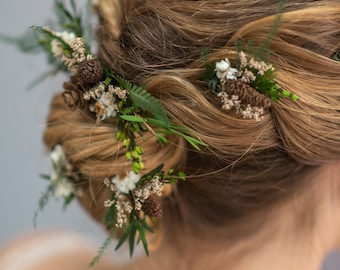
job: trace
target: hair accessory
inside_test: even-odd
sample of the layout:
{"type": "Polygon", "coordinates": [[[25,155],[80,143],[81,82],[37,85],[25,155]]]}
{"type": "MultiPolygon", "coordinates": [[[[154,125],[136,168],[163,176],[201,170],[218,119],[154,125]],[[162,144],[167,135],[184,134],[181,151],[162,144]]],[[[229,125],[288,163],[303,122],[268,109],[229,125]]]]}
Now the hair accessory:
{"type": "Polygon", "coordinates": [[[297,96],[279,87],[275,81],[275,73],[276,71],[272,65],[269,65],[262,61],[255,60],[253,56],[250,60],[242,50],[238,53],[239,61],[238,68],[232,67],[228,58],[219,61],[215,63],[215,66],[207,65],[208,69],[209,69],[206,74],[212,74],[208,79],[209,86],[214,94],[216,94],[221,100],[223,110],[228,111],[234,108],[237,114],[241,114],[243,118],[255,119],[255,121],[261,121],[265,113],[272,105],[272,101],[277,102],[280,98],[289,97],[294,101],[299,100],[297,96]]]}
{"type": "MultiPolygon", "coordinates": [[[[63,95],[65,103],[71,110],[84,110],[93,114],[98,125],[109,119],[116,129],[116,139],[121,141],[126,151],[126,158],[131,161],[131,170],[126,172],[119,172],[112,178],[103,179],[104,185],[110,190],[112,195],[103,203],[108,210],[104,221],[109,230],[113,232],[104,243],[91,265],[95,264],[104,253],[108,245],[117,233],[117,229],[121,231],[121,236],[116,248],[117,249],[128,239],[130,250],[131,257],[136,243],[142,242],[146,254],[148,254],[148,244],[146,238],[146,232],[153,232],[148,224],[148,220],[159,217],[162,213],[162,209],[156,198],[162,195],[164,184],[173,184],[180,180],[185,180],[185,174],[171,169],[165,172],[162,164],[153,169],[148,167],[148,172],[141,174],[145,169],[143,158],[143,148],[135,142],[137,137],[142,136],[144,132],[149,131],[155,136],[161,145],[166,144],[168,135],[174,134],[182,137],[195,149],[200,150],[199,146],[206,145],[201,141],[191,136],[189,130],[185,127],[179,127],[172,124],[161,102],[147,91],[144,86],[137,86],[126,80],[101,62],[91,51],[86,38],[81,14],[77,10],[75,0],[70,0],[71,11],[62,1],[55,0],[56,11],[62,31],[57,32],[47,27],[33,26],[38,47],[47,53],[50,61],[55,67],[54,71],[63,71],[71,74],[70,80],[63,85],[64,89],[63,95]]],[[[43,175],[50,183],[39,204],[39,208],[35,215],[35,221],[39,211],[43,209],[51,195],[65,199],[65,206],[76,196],[81,196],[81,190],[77,190],[74,183],[80,176],[70,163],[64,153],[62,145],[55,145],[50,154],[54,171],[51,176],[43,175]]]]}

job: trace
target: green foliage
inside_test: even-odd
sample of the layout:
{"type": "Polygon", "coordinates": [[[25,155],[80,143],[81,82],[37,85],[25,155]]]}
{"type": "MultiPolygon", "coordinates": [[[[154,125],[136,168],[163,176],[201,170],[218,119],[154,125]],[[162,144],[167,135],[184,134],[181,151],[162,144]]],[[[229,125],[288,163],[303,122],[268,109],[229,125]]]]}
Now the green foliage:
{"type": "MultiPolygon", "coordinates": [[[[257,74],[256,77],[255,81],[250,84],[250,85],[258,91],[266,95],[271,98],[272,101],[277,102],[281,98],[290,97],[293,101],[297,101],[298,97],[295,95],[286,90],[284,90],[278,86],[275,80],[275,69],[268,69],[263,75],[257,74]]],[[[250,68],[249,70],[256,74],[258,70],[252,69],[250,68]]]]}
{"type": "Polygon", "coordinates": [[[166,134],[175,134],[181,137],[182,137],[191,145],[197,150],[200,151],[200,145],[203,146],[207,146],[207,144],[206,144],[200,140],[195,138],[190,135],[190,131],[186,128],[173,125],[171,125],[168,127],[163,123],[159,120],[150,118],[146,118],[146,122],[161,128],[165,135],[166,134]]]}
{"type": "Polygon", "coordinates": [[[31,28],[36,32],[42,34],[45,39],[41,39],[39,43],[43,48],[44,46],[46,51],[47,50],[50,54],[51,50],[51,45],[50,45],[52,40],[56,40],[60,42],[62,45],[64,51],[68,51],[70,54],[72,51],[72,50],[68,43],[67,43],[60,37],[56,35],[51,31],[46,28],[39,26],[32,26],[31,28]]]}
{"type": "Polygon", "coordinates": [[[122,77],[115,74],[110,74],[119,84],[121,88],[127,90],[134,106],[136,106],[141,109],[150,113],[154,118],[163,122],[168,126],[170,124],[165,110],[160,100],[154,97],[142,86],[138,86],[134,85],[122,77]]]}
{"type": "Polygon", "coordinates": [[[90,263],[89,265],[90,267],[94,267],[100,260],[105,254],[106,251],[108,247],[111,243],[115,237],[115,233],[111,233],[106,239],[100,248],[97,254],[90,263]]]}
{"type": "Polygon", "coordinates": [[[149,256],[148,244],[146,238],[146,233],[147,231],[153,233],[153,230],[148,226],[146,221],[146,217],[141,218],[133,212],[132,212],[129,219],[129,223],[120,239],[117,244],[115,248],[115,250],[117,250],[122,246],[124,242],[128,240],[129,246],[130,256],[132,258],[135,247],[135,245],[141,242],[142,242],[144,250],[147,256],[149,256]],[[138,237],[135,237],[137,233],[138,237]]]}
{"type": "MultiPolygon", "coordinates": [[[[22,53],[34,53],[47,52],[48,62],[54,66],[52,70],[45,72],[30,84],[28,88],[31,89],[46,78],[59,72],[64,72],[68,73],[68,71],[62,63],[52,55],[50,42],[55,39],[62,43],[65,49],[69,49],[69,45],[62,40],[61,38],[44,28],[39,26],[32,26],[30,30],[26,32],[20,37],[12,37],[1,35],[0,37],[0,41],[15,45],[22,53]]],[[[77,37],[82,37],[87,41],[88,49],[92,38],[91,30],[92,30],[90,15],[91,5],[91,1],[87,0],[86,14],[84,15],[77,9],[75,0],[69,0],[69,8],[67,5],[65,0],[55,0],[54,10],[57,17],[57,21],[51,21],[49,25],[58,25],[61,31],[65,31],[74,32],[77,37]]]]}
{"type": "Polygon", "coordinates": [[[243,51],[250,55],[254,56],[254,58],[258,59],[265,62],[269,62],[269,58],[271,54],[271,50],[270,48],[272,40],[276,37],[281,24],[281,21],[283,10],[284,12],[286,0],[278,0],[278,2],[277,13],[271,26],[264,39],[257,45],[256,46],[252,40],[245,41],[247,42],[242,42],[238,39],[235,43],[235,47],[236,47],[238,51],[243,51]]]}
{"type": "MultiPolygon", "coordinates": [[[[46,206],[49,201],[49,200],[53,195],[53,193],[54,189],[52,185],[49,185],[45,191],[44,191],[39,200],[39,205],[34,214],[33,220],[34,228],[36,228],[37,222],[37,220],[39,213],[43,211],[43,210],[46,206]]],[[[44,178],[45,179],[46,179],[45,175],[44,178]]]]}
{"type": "Polygon", "coordinates": [[[76,4],[74,0],[70,0],[71,11],[65,5],[64,1],[58,0],[59,1],[55,1],[55,8],[56,14],[58,18],[59,25],[61,25],[63,29],[73,32],[76,36],[80,37],[84,34],[83,32],[82,17],[81,13],[79,13],[76,7],[76,4]]]}

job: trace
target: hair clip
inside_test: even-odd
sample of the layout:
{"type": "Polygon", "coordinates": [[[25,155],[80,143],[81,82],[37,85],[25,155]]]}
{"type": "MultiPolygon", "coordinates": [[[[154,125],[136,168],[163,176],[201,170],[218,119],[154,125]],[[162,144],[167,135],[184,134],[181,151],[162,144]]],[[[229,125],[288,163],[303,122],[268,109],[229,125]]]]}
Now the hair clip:
{"type": "Polygon", "coordinates": [[[275,80],[275,73],[276,71],[272,65],[268,65],[263,61],[257,61],[254,57],[250,58],[242,51],[238,52],[239,64],[237,68],[232,66],[228,58],[226,58],[216,62],[214,66],[208,64],[208,68],[213,69],[207,72],[207,74],[213,74],[207,80],[212,92],[219,97],[222,104],[222,110],[228,111],[233,109],[244,118],[255,119],[255,121],[261,121],[266,111],[272,106],[272,102],[277,102],[280,98],[289,97],[294,101],[299,100],[297,96],[279,87],[275,80]]]}
{"type": "MultiPolygon", "coordinates": [[[[142,146],[136,142],[136,138],[146,131],[151,131],[161,145],[168,143],[166,136],[172,134],[183,137],[192,147],[198,150],[205,143],[191,136],[190,131],[184,127],[179,127],[171,123],[161,102],[149,93],[144,86],[134,85],[108,68],[93,54],[83,35],[84,30],[81,24],[82,20],[76,9],[75,0],[70,0],[72,10],[68,10],[61,1],[56,1],[56,10],[60,20],[62,32],[57,32],[47,27],[33,26],[40,47],[46,52],[51,62],[58,71],[64,71],[71,75],[70,81],[64,83],[64,90],[63,95],[65,103],[71,110],[79,109],[92,112],[98,125],[110,118],[116,127],[116,139],[121,141],[125,147],[127,161],[131,161],[131,171],[117,173],[112,179],[103,179],[103,183],[111,192],[112,196],[104,202],[104,206],[108,208],[105,223],[109,230],[114,232],[108,238],[90,265],[94,265],[100,258],[117,231],[115,228],[123,232],[117,245],[116,250],[128,239],[131,257],[136,243],[142,242],[145,252],[149,255],[146,232],[153,232],[148,224],[148,220],[162,215],[162,209],[154,198],[162,195],[162,191],[165,184],[173,184],[180,180],[185,180],[185,174],[171,169],[165,172],[162,164],[143,174],[145,169],[142,146]]],[[[51,176],[44,175],[43,178],[51,181],[39,204],[39,208],[35,214],[35,221],[39,211],[43,209],[51,195],[64,198],[66,206],[75,196],[82,196],[81,191],[76,189],[74,182],[78,176],[64,154],[62,145],[55,145],[50,154],[50,158],[54,169],[51,176]]]]}

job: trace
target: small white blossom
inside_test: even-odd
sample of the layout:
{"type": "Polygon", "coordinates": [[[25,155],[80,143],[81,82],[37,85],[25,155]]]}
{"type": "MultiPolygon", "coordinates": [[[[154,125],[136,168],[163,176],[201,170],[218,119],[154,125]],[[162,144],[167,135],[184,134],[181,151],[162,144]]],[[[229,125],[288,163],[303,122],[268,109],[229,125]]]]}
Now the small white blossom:
{"type": "Polygon", "coordinates": [[[54,187],[54,193],[55,197],[60,198],[67,197],[71,195],[73,193],[75,193],[75,188],[73,184],[65,175],[65,174],[67,170],[68,163],[67,161],[61,145],[56,145],[52,151],[50,152],[49,157],[53,165],[51,175],[50,177],[51,183],[54,187]]]}
{"type": "Polygon", "coordinates": [[[75,33],[71,32],[63,31],[61,34],[60,32],[58,36],[60,36],[65,42],[69,44],[69,43],[73,42],[76,38],[76,37],[75,33]]]}
{"type": "Polygon", "coordinates": [[[65,166],[67,162],[66,163],[66,158],[61,145],[57,144],[49,154],[49,157],[52,162],[55,166],[65,166]]]}
{"type": "Polygon", "coordinates": [[[57,40],[53,39],[51,42],[51,50],[54,56],[56,57],[60,57],[64,54],[61,43],[57,40]]]}
{"type": "MultiPolygon", "coordinates": [[[[54,38],[51,42],[51,50],[55,57],[61,57],[64,53],[61,42],[55,39],[54,38]]],[[[75,34],[71,32],[64,31],[62,32],[54,32],[53,34],[63,39],[65,43],[69,44],[75,40],[76,36],[75,34]]]]}
{"type": "Polygon", "coordinates": [[[105,201],[104,202],[104,207],[110,207],[115,204],[115,201],[113,200],[107,200],[105,201]]]}
{"type": "Polygon", "coordinates": [[[123,228],[123,224],[127,223],[128,219],[128,215],[126,215],[131,213],[133,209],[130,202],[128,201],[122,200],[118,200],[115,205],[117,212],[117,222],[115,226],[119,228],[123,228]]]}
{"type": "Polygon", "coordinates": [[[133,191],[136,187],[136,183],[140,180],[140,176],[139,174],[135,174],[133,171],[129,171],[125,178],[121,179],[119,175],[116,175],[111,181],[116,187],[118,191],[122,193],[127,194],[131,191],[133,191]]]}
{"type": "Polygon", "coordinates": [[[235,80],[237,79],[236,75],[238,71],[236,68],[232,68],[229,60],[227,59],[229,58],[226,58],[217,62],[216,61],[216,66],[215,70],[216,72],[216,77],[217,75],[218,79],[223,80],[227,79],[230,80],[235,80]]]}
{"type": "Polygon", "coordinates": [[[56,183],[54,189],[54,196],[57,198],[65,198],[69,196],[75,192],[74,186],[67,178],[63,177],[61,178],[59,178],[56,183]]]}

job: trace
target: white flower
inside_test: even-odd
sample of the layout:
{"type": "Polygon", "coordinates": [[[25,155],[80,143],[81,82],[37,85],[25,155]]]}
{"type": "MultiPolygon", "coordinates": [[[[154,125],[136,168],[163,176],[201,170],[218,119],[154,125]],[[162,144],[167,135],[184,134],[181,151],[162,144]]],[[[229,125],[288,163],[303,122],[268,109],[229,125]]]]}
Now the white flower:
{"type": "Polygon", "coordinates": [[[221,80],[227,79],[230,80],[237,80],[236,75],[238,71],[236,68],[232,68],[229,60],[227,59],[229,58],[226,58],[217,62],[216,61],[216,66],[215,70],[216,72],[216,76],[221,80]]]}
{"type": "Polygon", "coordinates": [[[63,177],[64,178],[58,178],[54,189],[54,196],[57,198],[65,198],[69,196],[73,193],[75,192],[74,186],[73,185],[67,178],[63,177]]]}
{"type": "Polygon", "coordinates": [[[70,180],[66,177],[64,175],[66,169],[67,163],[66,157],[64,153],[61,145],[56,145],[52,151],[50,152],[49,157],[51,161],[53,166],[50,178],[51,182],[51,183],[54,187],[54,193],[55,197],[59,198],[71,196],[70,195],[75,192],[75,190],[74,186],[70,180]]]}
{"type": "Polygon", "coordinates": [[[107,93],[103,93],[97,100],[96,107],[97,105],[97,113],[100,117],[101,115],[101,120],[103,120],[110,117],[115,117],[117,114],[117,106],[111,94],[107,93]]]}
{"type": "Polygon", "coordinates": [[[73,42],[76,38],[76,37],[75,33],[71,32],[63,31],[62,33],[58,33],[58,37],[59,35],[65,42],[69,44],[69,43],[73,42]]]}
{"type": "Polygon", "coordinates": [[[61,43],[59,43],[61,42],[55,39],[54,38],[51,42],[51,50],[54,56],[56,57],[60,57],[64,54],[61,43]]]}
{"type": "Polygon", "coordinates": [[[125,178],[121,179],[119,175],[116,175],[111,181],[116,187],[119,192],[127,194],[136,188],[136,184],[140,179],[140,175],[138,174],[136,174],[132,171],[130,171],[126,176],[125,178]]]}
{"type": "MultiPolygon", "coordinates": [[[[64,53],[61,42],[55,39],[54,38],[51,42],[51,50],[55,57],[60,57],[64,55],[64,53]]],[[[76,35],[74,33],[70,32],[63,31],[62,33],[58,32],[52,33],[55,35],[61,38],[68,44],[72,42],[76,39],[76,35]]]]}
{"type": "Polygon", "coordinates": [[[54,166],[59,166],[57,167],[64,166],[65,166],[67,162],[66,163],[66,158],[61,145],[57,144],[49,154],[49,157],[52,162],[54,166]]]}

